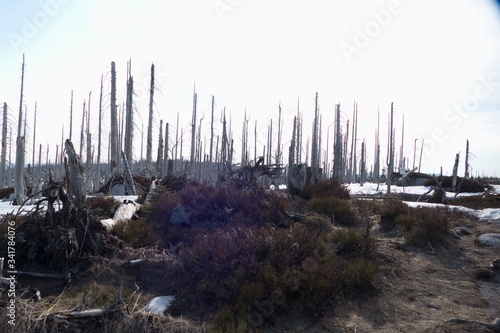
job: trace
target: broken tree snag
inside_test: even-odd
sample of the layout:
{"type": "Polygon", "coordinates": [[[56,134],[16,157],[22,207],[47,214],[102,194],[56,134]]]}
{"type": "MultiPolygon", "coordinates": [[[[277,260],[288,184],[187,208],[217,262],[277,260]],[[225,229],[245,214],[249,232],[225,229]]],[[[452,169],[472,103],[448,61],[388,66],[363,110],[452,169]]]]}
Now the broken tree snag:
{"type": "Polygon", "coordinates": [[[81,208],[85,207],[85,199],[86,197],[83,188],[83,167],[80,162],[79,158],[74,149],[72,142],[68,138],[65,143],[65,147],[68,158],[67,164],[68,168],[67,181],[68,195],[70,199],[74,204],[77,208],[81,208]]]}
{"type": "Polygon", "coordinates": [[[457,155],[456,153],[455,161],[453,169],[453,173],[452,186],[453,191],[456,192],[457,188],[456,189],[457,183],[457,175],[459,160],[459,155],[461,153],[458,153],[457,155]]]}
{"type": "Polygon", "coordinates": [[[135,186],[131,171],[129,165],[127,158],[127,157],[123,151],[122,152],[122,158],[124,166],[125,174],[125,180],[126,190],[129,195],[136,195],[135,186]]]}

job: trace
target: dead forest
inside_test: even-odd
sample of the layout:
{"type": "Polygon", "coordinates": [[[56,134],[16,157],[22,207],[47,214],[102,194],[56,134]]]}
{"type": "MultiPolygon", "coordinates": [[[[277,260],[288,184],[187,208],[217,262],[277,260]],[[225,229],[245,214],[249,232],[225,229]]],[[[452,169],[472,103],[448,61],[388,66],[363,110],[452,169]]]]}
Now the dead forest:
{"type": "MultiPolygon", "coordinates": [[[[69,130],[62,130],[61,142],[51,147],[37,142],[37,103],[32,111],[34,121],[28,126],[28,106],[23,103],[25,74],[23,57],[19,109],[16,121],[12,121],[12,108],[3,102],[2,149],[0,156],[0,187],[14,189],[11,199],[20,205],[30,194],[39,193],[53,179],[65,178],[65,140],[71,140],[83,167],[84,193],[89,194],[99,193],[134,194],[144,190],[144,186],[134,181],[133,176],[148,180],[181,175],[197,181],[214,183],[225,173],[241,173],[244,168],[257,167],[263,169],[244,176],[259,179],[265,185],[283,185],[299,189],[323,179],[337,178],[341,183],[358,182],[362,184],[367,181],[393,184],[401,178],[414,184],[421,170],[424,140],[415,143],[413,152],[404,151],[404,118],[399,130],[395,126],[393,104],[386,114],[378,112],[378,123],[374,131],[373,147],[367,147],[366,133],[358,134],[358,104],[354,103],[351,117],[342,112],[339,104],[335,106],[333,126],[324,126],[316,92],[314,110],[301,110],[299,102],[290,133],[284,132],[284,121],[280,103],[278,106],[277,119],[270,119],[267,125],[267,143],[258,148],[257,128],[264,125],[250,122],[245,110],[244,122],[239,126],[233,123],[225,107],[216,111],[214,95],[208,117],[197,109],[198,93],[193,91],[192,118],[187,132],[179,122],[179,113],[160,120],[155,112],[155,65],[151,64],[147,129],[139,130],[134,119],[139,111],[134,103],[134,81],[130,60],[127,64],[125,101],[117,100],[116,64],[112,61],[110,68],[110,91],[104,91],[104,75],[101,75],[101,86],[96,107],[91,108],[92,92],[83,100],[81,112],[78,112],[71,90],[69,110],[70,118],[69,130]],[[304,133],[304,112],[313,114],[312,133],[304,133]],[[388,139],[380,138],[380,123],[388,125],[388,139]],[[91,128],[90,118],[98,118],[98,128],[91,128]],[[55,161],[50,161],[48,152],[55,150],[55,161]],[[209,137],[201,132],[205,127],[209,128],[209,137]],[[106,118],[109,128],[101,128],[106,118]],[[26,143],[28,135],[31,139],[31,148],[26,143]],[[13,131],[11,123],[16,123],[17,131],[13,131]],[[370,150],[371,161],[366,160],[370,150]],[[27,127],[33,130],[27,134],[27,127]],[[79,129],[77,119],[81,119],[79,129]]],[[[464,178],[469,178],[469,143],[467,139],[466,145],[464,178]]]]}

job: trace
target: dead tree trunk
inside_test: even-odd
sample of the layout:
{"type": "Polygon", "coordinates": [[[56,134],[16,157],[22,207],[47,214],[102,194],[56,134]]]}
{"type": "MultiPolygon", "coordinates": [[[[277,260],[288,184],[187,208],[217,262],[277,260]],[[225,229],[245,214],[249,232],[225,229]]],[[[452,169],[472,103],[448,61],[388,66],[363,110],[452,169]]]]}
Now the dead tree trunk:
{"type": "Polygon", "coordinates": [[[115,63],[111,61],[111,87],[110,116],[111,120],[110,135],[110,161],[109,165],[111,173],[117,173],[118,171],[117,167],[118,167],[119,156],[118,149],[118,117],[116,99],[116,76],[115,63]]]}
{"type": "Polygon", "coordinates": [[[94,187],[96,190],[99,189],[100,185],[100,173],[101,151],[102,129],[102,110],[103,88],[103,75],[101,75],[100,97],[99,100],[99,113],[98,136],[97,153],[96,164],[97,162],[94,181],[94,187]]]}
{"type": "Polygon", "coordinates": [[[290,187],[292,179],[292,174],[295,170],[295,152],[296,148],[295,146],[296,142],[295,142],[297,126],[297,117],[294,117],[293,126],[292,137],[289,149],[289,154],[288,159],[289,157],[288,164],[288,181],[289,187],[290,187]]]}
{"type": "Polygon", "coordinates": [[[86,109],[86,103],[85,98],[83,102],[82,116],[82,120],[80,134],[80,144],[79,157],[81,161],[83,158],[83,150],[85,137],[84,132],[85,134],[85,129],[86,109]]]}
{"type": "Polygon", "coordinates": [[[4,101],[3,107],[3,111],[2,134],[1,145],[0,168],[0,188],[3,188],[5,185],[6,158],[7,148],[7,126],[8,122],[7,119],[8,115],[7,113],[8,109],[8,105],[4,101]]]}
{"type": "Polygon", "coordinates": [[[163,160],[162,177],[166,177],[168,175],[169,159],[169,123],[166,123],[165,130],[164,150],[163,156],[163,160]]]}
{"type": "MultiPolygon", "coordinates": [[[[126,116],[124,135],[124,152],[128,162],[132,163],[133,131],[134,124],[133,123],[133,94],[134,90],[133,85],[133,78],[131,75],[131,63],[129,60],[129,65],[127,87],[126,110],[126,116]]],[[[129,167],[131,166],[129,163],[129,167]]]]}
{"type": "Polygon", "coordinates": [[[276,160],[276,164],[280,164],[282,163],[281,158],[282,160],[281,142],[282,136],[282,114],[281,103],[279,103],[279,109],[278,128],[277,147],[276,160]]]}
{"type": "Polygon", "coordinates": [[[400,174],[404,174],[405,172],[405,166],[404,151],[403,146],[404,148],[404,116],[403,114],[402,127],[402,138],[400,150],[399,165],[399,172],[400,174]]]}
{"type": "Polygon", "coordinates": [[[380,134],[380,116],[378,111],[378,117],[377,128],[375,136],[375,157],[373,175],[373,181],[377,183],[378,184],[379,183],[380,173],[380,140],[379,136],[380,134]]]}
{"type": "Polygon", "coordinates": [[[21,79],[20,102],[18,124],[18,128],[16,144],[16,159],[15,168],[14,189],[15,203],[19,205],[23,203],[26,199],[26,186],[24,180],[24,164],[25,144],[25,140],[24,136],[22,132],[23,126],[23,114],[22,110],[23,104],[24,76],[24,70],[25,62],[23,53],[22,74],[21,79]]]}
{"type": "Polygon", "coordinates": [[[457,178],[459,162],[459,154],[461,153],[457,153],[455,159],[455,161],[453,169],[452,187],[452,188],[454,192],[456,192],[457,186],[457,178]]]}
{"type": "Polygon", "coordinates": [[[83,181],[83,167],[78,156],[75,151],[72,143],[68,138],[65,143],[65,148],[68,160],[67,164],[68,166],[68,177],[67,181],[68,195],[70,199],[78,209],[85,207],[85,201],[86,197],[84,192],[83,181]]]}
{"type": "Polygon", "coordinates": [[[150,89],[149,112],[148,125],[147,134],[147,138],[146,161],[146,171],[149,177],[149,172],[151,167],[152,159],[152,140],[153,115],[154,93],[154,89],[155,85],[154,76],[155,75],[154,70],[155,68],[153,63],[151,66],[151,76],[150,89]]]}
{"type": "Polygon", "coordinates": [[[86,178],[85,176],[86,191],[92,191],[92,183],[93,185],[92,178],[92,135],[90,131],[90,113],[91,93],[90,91],[89,96],[87,115],[86,124],[86,140],[87,138],[86,147],[86,178]]]}
{"type": "Polygon", "coordinates": [[[223,172],[227,170],[227,154],[228,140],[227,135],[226,120],[225,109],[224,107],[223,120],[221,120],[221,121],[223,125],[222,141],[221,148],[222,148],[221,153],[221,160],[223,172]]]}
{"type": "Polygon", "coordinates": [[[130,195],[136,195],[135,185],[129,165],[129,163],[127,159],[126,155],[122,150],[122,158],[124,167],[125,177],[125,184],[126,192],[130,195]]]}
{"type": "Polygon", "coordinates": [[[297,109],[297,122],[296,143],[296,155],[295,153],[296,160],[296,164],[301,164],[302,160],[302,131],[302,126],[303,122],[302,121],[302,117],[300,111],[300,101],[298,98],[297,109]]]}
{"type": "Polygon", "coordinates": [[[161,175],[161,173],[163,169],[163,120],[160,120],[160,126],[158,142],[157,159],[156,175],[161,175]]]}
{"type": "Polygon", "coordinates": [[[341,123],[340,108],[340,104],[337,104],[336,107],[335,130],[334,154],[333,177],[341,181],[343,180],[342,173],[342,146],[343,146],[342,142],[341,123]]]}
{"type": "Polygon", "coordinates": [[[69,139],[72,140],[72,136],[73,120],[73,90],[71,90],[70,110],[70,124],[69,135],[69,139]]]}
{"type": "Polygon", "coordinates": [[[464,178],[469,178],[469,162],[468,164],[469,156],[469,141],[467,138],[466,143],[466,152],[465,163],[465,167],[464,178]]]}
{"type": "Polygon", "coordinates": [[[388,159],[387,163],[388,167],[387,174],[387,178],[386,182],[387,186],[387,194],[390,194],[391,188],[392,174],[394,166],[394,147],[393,126],[393,103],[391,103],[390,121],[389,130],[389,138],[388,136],[389,144],[388,159]]]}
{"type": "Polygon", "coordinates": [[[360,174],[360,185],[363,186],[363,185],[366,180],[366,153],[365,142],[363,139],[361,150],[361,155],[360,174]]]}
{"type": "Polygon", "coordinates": [[[310,184],[312,185],[316,183],[318,176],[319,159],[318,158],[318,137],[319,115],[318,96],[318,92],[316,92],[315,101],[315,109],[314,114],[313,127],[311,147],[311,177],[310,184]]]}
{"type": "Polygon", "coordinates": [[[214,97],[212,94],[211,111],[211,129],[210,142],[209,161],[211,164],[213,161],[213,148],[214,130],[214,110],[215,104],[214,97]]]}
{"type": "Polygon", "coordinates": [[[194,91],[193,96],[193,110],[192,114],[191,131],[191,144],[190,165],[190,171],[193,171],[193,167],[195,159],[195,148],[196,128],[196,123],[197,115],[196,117],[197,109],[197,95],[196,91],[194,91]]]}

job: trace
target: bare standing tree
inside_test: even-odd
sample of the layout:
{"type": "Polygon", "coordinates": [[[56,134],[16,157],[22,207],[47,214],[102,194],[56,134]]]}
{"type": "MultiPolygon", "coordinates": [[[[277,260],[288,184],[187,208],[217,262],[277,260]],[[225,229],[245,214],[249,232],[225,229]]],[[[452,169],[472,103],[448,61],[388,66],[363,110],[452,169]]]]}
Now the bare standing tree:
{"type": "Polygon", "coordinates": [[[457,190],[457,177],[458,173],[459,159],[460,153],[457,153],[455,159],[453,170],[452,187],[453,191],[456,192],[457,190]]]}
{"type": "Polygon", "coordinates": [[[165,130],[164,150],[163,156],[163,160],[162,177],[164,177],[168,175],[169,157],[169,123],[166,123],[165,130]]]}
{"type": "Polygon", "coordinates": [[[94,182],[94,189],[98,189],[100,185],[100,173],[101,151],[102,129],[102,124],[103,114],[102,110],[103,90],[103,75],[101,75],[100,95],[99,100],[99,109],[98,136],[97,153],[96,164],[97,162],[96,168],[96,172],[94,182]]]}
{"type": "Polygon", "coordinates": [[[25,138],[22,132],[23,130],[23,105],[24,83],[24,76],[25,58],[23,53],[23,58],[21,79],[20,100],[18,123],[18,130],[16,144],[16,161],[15,166],[14,189],[14,198],[15,204],[21,205],[26,199],[26,187],[23,174],[24,170],[25,146],[25,138]]]}
{"type": "Polygon", "coordinates": [[[389,124],[388,143],[389,150],[388,151],[387,164],[388,168],[387,173],[387,178],[386,182],[387,188],[387,194],[391,193],[392,174],[394,166],[394,139],[393,116],[393,103],[391,102],[390,120],[389,124]]]}
{"type": "Polygon", "coordinates": [[[334,166],[333,177],[339,179],[337,180],[342,180],[342,154],[342,146],[343,148],[342,140],[341,125],[340,108],[340,104],[337,104],[336,107],[335,130],[334,154],[334,166]]]}
{"type": "Polygon", "coordinates": [[[131,62],[129,59],[127,78],[128,76],[127,85],[126,110],[125,120],[124,139],[124,151],[126,158],[130,168],[133,160],[132,156],[133,144],[133,126],[134,128],[133,119],[133,103],[134,83],[133,78],[131,74],[131,62]]]}
{"type": "Polygon", "coordinates": [[[210,145],[209,158],[210,164],[213,160],[213,149],[214,131],[214,108],[215,106],[214,95],[212,95],[211,110],[211,134],[210,145]]]}
{"type": "Polygon", "coordinates": [[[0,188],[3,188],[5,185],[6,158],[7,148],[7,125],[8,107],[7,103],[4,102],[3,107],[3,112],[2,133],[1,146],[0,169],[0,188]]]}
{"type": "Polygon", "coordinates": [[[65,148],[67,156],[67,172],[66,170],[67,178],[68,195],[71,201],[78,209],[85,207],[85,195],[83,186],[83,167],[79,158],[75,151],[72,143],[70,140],[66,140],[65,144],[65,148]]]}
{"type": "Polygon", "coordinates": [[[469,178],[469,153],[469,141],[467,138],[466,143],[466,150],[465,163],[465,167],[464,178],[469,178]]]}
{"type": "Polygon", "coordinates": [[[193,110],[192,114],[191,131],[191,146],[190,165],[190,169],[194,168],[193,167],[194,162],[195,158],[195,148],[196,128],[196,123],[197,115],[196,117],[197,109],[197,97],[196,88],[194,88],[193,97],[193,110]]]}
{"type": "Polygon", "coordinates": [[[117,173],[118,171],[119,154],[118,143],[118,116],[116,100],[116,76],[115,63],[111,61],[111,95],[110,118],[111,122],[110,135],[110,161],[109,165],[111,173],[117,173]]]}
{"type": "Polygon", "coordinates": [[[316,92],[315,99],[315,105],[313,125],[312,139],[311,148],[311,176],[310,183],[311,185],[315,184],[319,176],[319,162],[318,153],[319,145],[318,141],[319,137],[319,113],[318,96],[318,92],[316,92]]]}
{"type": "Polygon", "coordinates": [[[379,183],[380,171],[380,143],[379,139],[380,129],[380,115],[378,111],[378,118],[377,127],[375,135],[375,159],[374,163],[373,180],[377,182],[377,184],[379,183]]]}
{"type": "Polygon", "coordinates": [[[163,120],[160,120],[160,126],[158,142],[157,159],[156,174],[160,176],[163,168],[163,120]]]}
{"type": "Polygon", "coordinates": [[[146,163],[146,172],[149,173],[152,161],[152,144],[153,140],[152,138],[153,116],[154,95],[155,81],[155,68],[153,63],[151,67],[150,92],[149,109],[147,136],[146,163]]]}

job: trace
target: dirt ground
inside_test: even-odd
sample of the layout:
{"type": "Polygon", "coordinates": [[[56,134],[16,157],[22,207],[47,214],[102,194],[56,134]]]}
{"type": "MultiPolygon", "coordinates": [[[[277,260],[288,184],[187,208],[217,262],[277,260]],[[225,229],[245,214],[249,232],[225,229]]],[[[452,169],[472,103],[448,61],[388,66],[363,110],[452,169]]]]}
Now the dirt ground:
{"type": "MultiPolygon", "coordinates": [[[[355,300],[347,300],[337,306],[334,312],[305,327],[285,327],[288,332],[355,332],[359,333],[370,332],[440,332],[459,333],[500,332],[500,326],[492,326],[494,318],[500,318],[500,275],[498,271],[494,278],[484,279],[475,277],[482,271],[487,270],[492,260],[500,257],[500,249],[479,246],[475,241],[477,235],[489,232],[500,232],[500,222],[474,221],[467,218],[454,223],[452,227],[465,226],[472,234],[459,237],[450,237],[446,244],[434,247],[435,254],[431,254],[431,248],[418,249],[405,246],[403,238],[378,238],[377,256],[381,269],[381,273],[375,282],[378,289],[377,295],[355,300]]],[[[283,327],[271,331],[282,331],[283,327]]]]}

